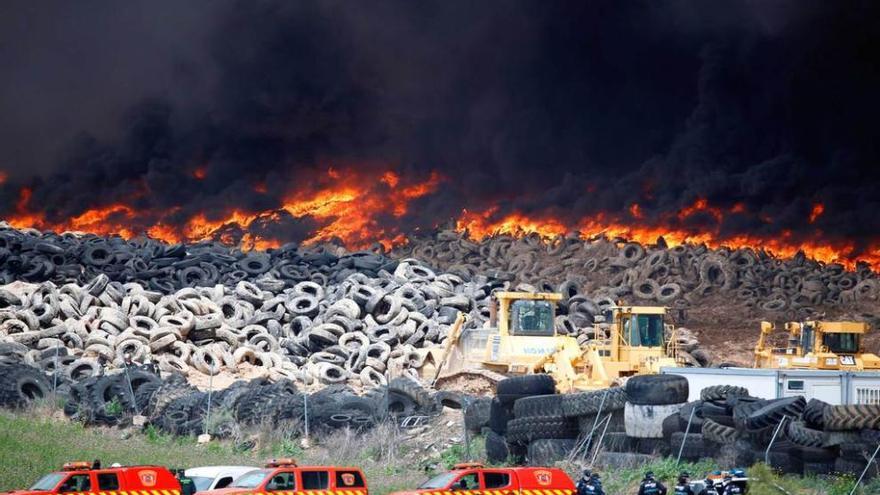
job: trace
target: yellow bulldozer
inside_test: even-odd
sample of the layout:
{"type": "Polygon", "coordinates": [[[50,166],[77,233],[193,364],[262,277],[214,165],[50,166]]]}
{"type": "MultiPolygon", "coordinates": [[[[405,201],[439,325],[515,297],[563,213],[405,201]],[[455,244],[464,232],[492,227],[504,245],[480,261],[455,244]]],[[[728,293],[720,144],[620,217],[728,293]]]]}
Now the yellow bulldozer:
{"type": "Polygon", "coordinates": [[[768,342],[775,330],[775,325],[764,320],[761,324],[761,333],[755,348],[755,368],[811,369],[860,371],[880,369],[880,357],[872,353],[865,352],[863,340],[870,330],[870,326],[864,322],[844,321],[819,321],[789,322],[784,325],[789,335],[785,347],[772,347],[768,342]]]}
{"type": "Polygon", "coordinates": [[[466,316],[459,314],[444,348],[431,350],[421,374],[439,388],[446,382],[465,376],[469,381],[483,379],[494,383],[507,376],[534,373],[547,373],[553,376],[560,392],[606,388],[619,383],[620,379],[637,374],[658,373],[661,366],[676,366],[674,339],[665,339],[672,326],[665,324],[666,307],[612,306],[596,318],[592,338],[581,346],[575,337],[558,333],[555,326],[555,309],[563,295],[555,293],[495,292],[487,327],[461,330],[466,316]]]}

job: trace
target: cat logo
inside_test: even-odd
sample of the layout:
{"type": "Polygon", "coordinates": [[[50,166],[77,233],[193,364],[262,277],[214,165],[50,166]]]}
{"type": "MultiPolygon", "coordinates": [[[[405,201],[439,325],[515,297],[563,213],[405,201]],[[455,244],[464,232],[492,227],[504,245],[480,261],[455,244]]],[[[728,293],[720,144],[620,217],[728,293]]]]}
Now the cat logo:
{"type": "Polygon", "coordinates": [[[552,474],[548,471],[543,470],[539,470],[534,472],[535,478],[537,483],[542,486],[547,486],[551,484],[552,480],[552,474]]]}
{"type": "Polygon", "coordinates": [[[138,476],[142,484],[147,487],[152,487],[156,485],[157,481],[157,475],[156,471],[148,470],[143,470],[138,472],[138,476]]]}
{"type": "Polygon", "coordinates": [[[353,474],[349,473],[342,473],[341,476],[342,481],[345,486],[353,486],[355,483],[355,477],[353,474]]]}

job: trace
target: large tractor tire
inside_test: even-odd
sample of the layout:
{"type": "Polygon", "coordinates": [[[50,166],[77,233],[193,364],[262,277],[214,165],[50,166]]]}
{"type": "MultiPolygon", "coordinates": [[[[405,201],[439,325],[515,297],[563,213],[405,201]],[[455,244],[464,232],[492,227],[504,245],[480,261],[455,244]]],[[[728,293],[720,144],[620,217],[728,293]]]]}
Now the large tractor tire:
{"type": "Polygon", "coordinates": [[[562,401],[562,411],[565,416],[571,418],[598,414],[601,410],[603,416],[609,412],[621,409],[624,407],[627,400],[626,391],[620,387],[609,388],[609,389],[580,393],[564,394],[562,401]]]}
{"type": "Polygon", "coordinates": [[[514,401],[513,414],[515,418],[525,418],[529,417],[536,418],[547,418],[560,419],[565,417],[562,406],[564,395],[544,395],[538,396],[525,397],[514,401]]]}
{"type": "Polygon", "coordinates": [[[565,419],[531,418],[519,418],[511,420],[508,424],[507,438],[510,443],[526,445],[534,440],[541,439],[576,439],[579,433],[577,423],[571,420],[565,419]]]}
{"type": "Polygon", "coordinates": [[[527,461],[530,465],[541,466],[551,466],[560,461],[565,460],[576,446],[576,440],[570,439],[539,439],[531,442],[528,447],[527,461]]]}
{"type": "Polygon", "coordinates": [[[538,395],[549,395],[555,393],[555,382],[551,376],[544,374],[535,374],[507,378],[498,382],[496,388],[496,396],[503,404],[508,405],[512,404],[517,400],[526,397],[538,395]]]}
{"type": "Polygon", "coordinates": [[[836,405],[828,406],[824,411],[825,430],[850,430],[873,429],[880,429],[880,405],[868,404],[859,404],[857,405],[836,405]]]}
{"type": "Polygon", "coordinates": [[[638,375],[627,380],[625,388],[628,402],[637,405],[656,405],[679,404],[687,401],[689,393],[688,381],[685,377],[678,375],[638,375]]]}
{"type": "Polygon", "coordinates": [[[739,437],[739,433],[736,428],[727,426],[716,422],[712,420],[708,419],[703,422],[702,431],[703,438],[714,443],[727,445],[735,443],[739,437]]]}
{"type": "Polygon", "coordinates": [[[784,417],[795,418],[799,417],[804,409],[806,402],[802,396],[790,397],[774,400],[751,413],[746,420],[746,426],[751,430],[756,430],[768,427],[774,427],[780,423],[784,417]]]}

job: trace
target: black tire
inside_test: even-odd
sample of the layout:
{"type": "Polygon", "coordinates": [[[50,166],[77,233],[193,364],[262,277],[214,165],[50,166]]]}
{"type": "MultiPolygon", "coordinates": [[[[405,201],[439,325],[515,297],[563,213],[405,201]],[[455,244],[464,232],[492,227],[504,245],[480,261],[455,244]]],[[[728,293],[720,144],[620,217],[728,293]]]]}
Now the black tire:
{"type": "Polygon", "coordinates": [[[511,443],[526,445],[535,439],[572,439],[577,437],[579,433],[577,423],[571,420],[565,419],[529,418],[519,418],[511,420],[508,424],[507,440],[511,443]]]}
{"type": "Polygon", "coordinates": [[[420,412],[430,413],[437,411],[437,403],[428,391],[420,384],[414,380],[406,377],[400,377],[394,379],[389,383],[388,388],[390,392],[394,392],[409,397],[417,406],[420,412]]]}
{"type": "Polygon", "coordinates": [[[789,453],[804,462],[833,462],[838,456],[838,450],[833,448],[824,448],[801,446],[793,443],[794,445],[789,449],[789,453]]]}
{"type": "Polygon", "coordinates": [[[663,438],[637,438],[635,442],[635,452],[643,454],[666,456],[670,454],[670,445],[669,441],[663,438]]]}
{"type": "Polygon", "coordinates": [[[803,469],[803,465],[800,460],[785,451],[779,450],[771,450],[768,454],[769,465],[776,471],[786,474],[802,474],[803,469]]]}
{"type": "Polygon", "coordinates": [[[739,433],[737,429],[733,427],[718,423],[710,419],[704,421],[702,428],[702,434],[705,439],[714,443],[727,445],[735,443],[739,436],[739,433]]]}
{"type": "Polygon", "coordinates": [[[21,408],[50,395],[51,387],[45,375],[35,368],[23,365],[3,367],[0,371],[4,377],[0,381],[0,405],[11,408],[21,408]]]}
{"type": "Polygon", "coordinates": [[[555,382],[550,375],[542,374],[535,374],[507,378],[498,382],[496,388],[496,395],[501,402],[506,405],[512,404],[517,400],[521,398],[537,395],[549,395],[555,393],[555,382]]]}
{"type": "Polygon", "coordinates": [[[702,458],[710,458],[713,453],[712,449],[708,447],[701,434],[686,434],[678,432],[672,435],[670,441],[669,450],[677,456],[680,450],[682,453],[682,459],[692,461],[696,461],[702,458]],[[682,442],[685,443],[682,449],[682,442]]]}
{"type": "Polygon", "coordinates": [[[762,400],[752,401],[751,400],[745,401],[739,400],[732,405],[732,416],[736,427],[740,429],[746,428],[748,417],[754,412],[768,404],[768,401],[761,399],[762,400]]]}
{"type": "Polygon", "coordinates": [[[624,432],[607,432],[602,439],[602,448],[607,451],[614,452],[632,452],[638,439],[628,437],[624,432]]]}
{"type": "Polygon", "coordinates": [[[529,417],[538,418],[547,418],[560,419],[564,418],[562,407],[563,395],[546,395],[542,396],[534,396],[521,398],[514,402],[513,411],[514,418],[525,418],[529,417]]]}
{"type": "Polygon", "coordinates": [[[687,379],[679,375],[640,375],[630,378],[626,383],[626,394],[629,402],[636,405],[662,405],[683,403],[687,401],[689,392],[687,379]]]}
{"type": "Polygon", "coordinates": [[[803,465],[802,474],[806,476],[827,475],[833,473],[835,469],[835,464],[834,459],[830,461],[820,462],[804,462],[803,465]]]}
{"type": "Polygon", "coordinates": [[[807,427],[819,430],[824,429],[824,413],[829,404],[818,399],[810,399],[807,403],[802,414],[802,418],[807,427]]]}
{"type": "Polygon", "coordinates": [[[480,398],[466,406],[464,413],[464,421],[466,429],[473,433],[479,433],[483,427],[488,426],[489,422],[491,405],[492,399],[486,398],[480,398]]]}
{"type": "Polygon", "coordinates": [[[792,421],[787,424],[786,436],[793,443],[800,446],[809,447],[821,447],[825,444],[826,436],[824,431],[812,429],[807,427],[803,421],[792,421]]]}
{"type": "Polygon", "coordinates": [[[490,407],[489,422],[489,426],[492,431],[498,435],[505,435],[507,430],[507,423],[513,418],[513,414],[509,407],[504,405],[496,398],[492,400],[490,407]]]}
{"type": "Polygon", "coordinates": [[[576,441],[572,439],[538,439],[531,442],[528,447],[527,456],[527,462],[533,466],[551,466],[560,461],[565,460],[576,446],[576,441]]]}
{"type": "Polygon", "coordinates": [[[729,385],[715,385],[701,389],[700,396],[703,401],[725,400],[729,397],[740,397],[749,395],[749,391],[744,387],[729,385]]]}
{"type": "Polygon", "coordinates": [[[603,415],[610,411],[622,409],[627,401],[626,392],[623,388],[617,387],[603,390],[599,390],[590,392],[565,394],[562,400],[562,411],[565,416],[571,418],[589,415],[594,415],[598,413],[601,406],[603,415]]]}
{"type": "Polygon", "coordinates": [[[510,457],[510,450],[504,437],[494,432],[490,431],[487,434],[485,438],[486,459],[492,464],[498,464],[507,463],[510,457]]]}
{"type": "Polygon", "coordinates": [[[633,453],[601,452],[597,459],[598,464],[606,466],[612,466],[618,469],[631,468],[637,468],[657,460],[654,456],[633,453]]]}
{"type": "Polygon", "coordinates": [[[851,430],[874,429],[880,429],[880,405],[868,404],[860,404],[856,405],[835,405],[829,406],[825,409],[824,414],[825,430],[851,430]]]}
{"type": "Polygon", "coordinates": [[[798,418],[804,409],[806,402],[802,396],[790,397],[775,400],[751,413],[746,421],[747,428],[754,430],[777,425],[782,421],[783,417],[798,418]]]}
{"type": "Polygon", "coordinates": [[[701,433],[704,420],[702,413],[703,400],[696,400],[698,401],[689,402],[685,404],[676,416],[680,423],[680,431],[684,432],[686,429],[688,433],[701,433]],[[688,424],[690,421],[690,426],[688,430],[688,424]],[[693,416],[691,416],[692,410],[693,412],[693,416]]]}
{"type": "Polygon", "coordinates": [[[683,431],[680,420],[678,415],[671,415],[663,420],[662,428],[663,430],[663,438],[669,441],[672,435],[672,434],[683,431]]]}
{"type": "Polygon", "coordinates": [[[471,400],[468,396],[456,392],[444,391],[440,391],[434,394],[434,401],[442,407],[445,407],[457,410],[463,409],[466,403],[471,400]]]}

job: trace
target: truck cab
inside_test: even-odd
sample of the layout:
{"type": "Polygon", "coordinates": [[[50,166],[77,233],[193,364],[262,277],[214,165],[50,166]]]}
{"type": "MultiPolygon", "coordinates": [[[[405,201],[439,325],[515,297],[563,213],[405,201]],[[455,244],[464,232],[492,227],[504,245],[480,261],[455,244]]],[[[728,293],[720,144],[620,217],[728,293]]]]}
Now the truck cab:
{"type": "Polygon", "coordinates": [[[239,477],[226,488],[199,492],[206,495],[250,495],[254,494],[273,495],[284,495],[318,493],[323,494],[343,491],[348,495],[369,495],[365,477],[359,468],[351,467],[321,466],[299,466],[294,459],[283,458],[268,461],[264,468],[251,471],[239,477]]]}
{"type": "Polygon", "coordinates": [[[557,468],[533,467],[489,468],[477,463],[467,463],[454,466],[452,470],[438,475],[421,484],[418,488],[410,491],[397,492],[391,495],[444,495],[454,493],[458,495],[574,495],[575,485],[565,472],[557,468]]]}
{"type": "Polygon", "coordinates": [[[101,468],[99,463],[81,462],[70,462],[63,465],[61,470],[43,476],[27,490],[21,490],[13,493],[31,495],[93,495],[100,492],[106,495],[121,495],[125,492],[156,491],[173,495],[180,495],[181,491],[180,483],[168,469],[160,466],[125,466],[101,468]]]}

